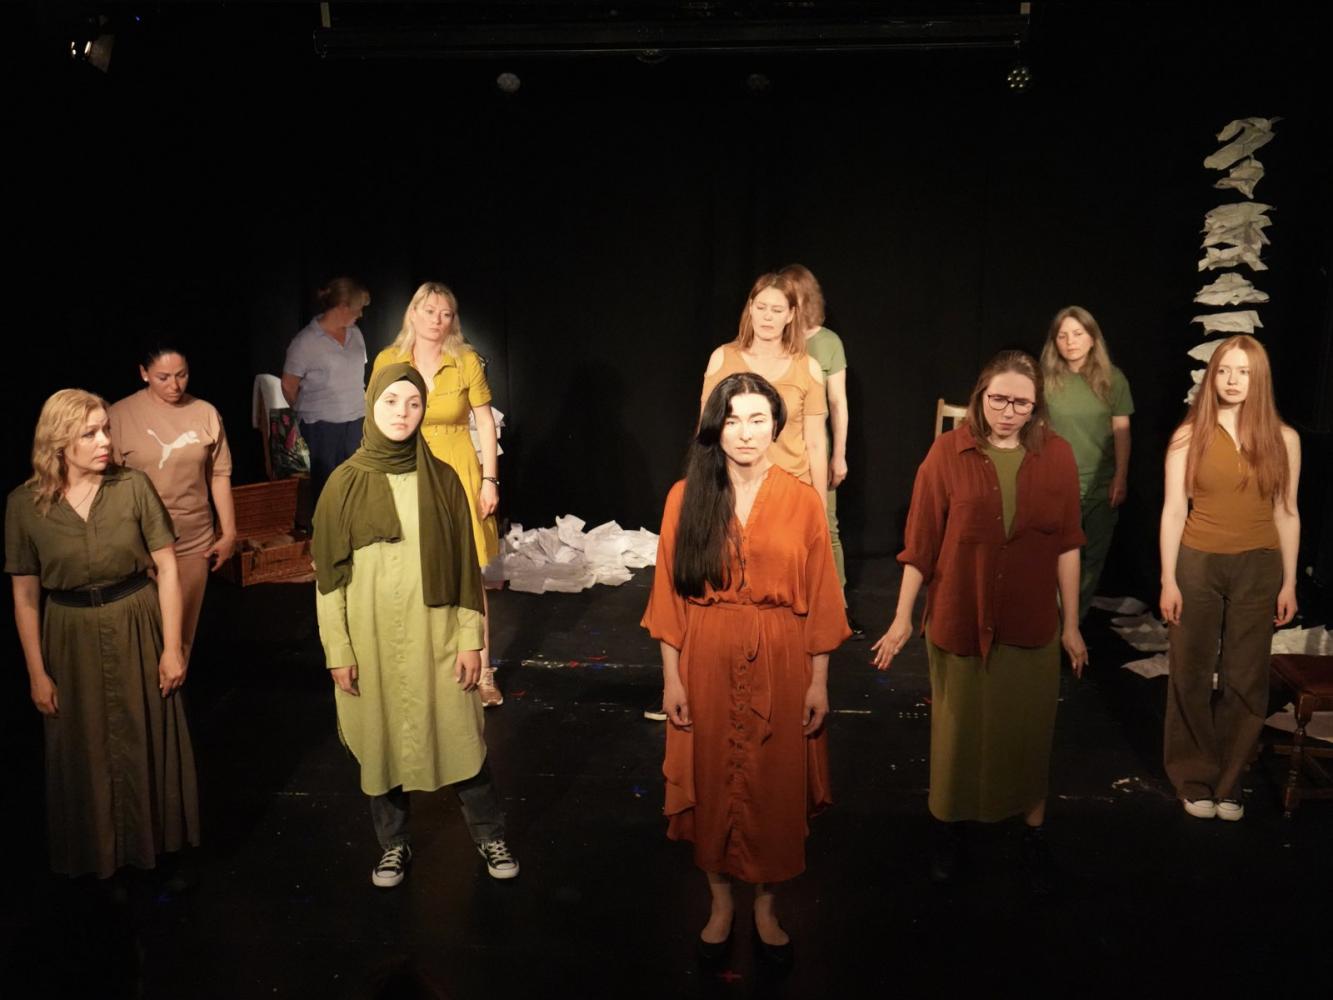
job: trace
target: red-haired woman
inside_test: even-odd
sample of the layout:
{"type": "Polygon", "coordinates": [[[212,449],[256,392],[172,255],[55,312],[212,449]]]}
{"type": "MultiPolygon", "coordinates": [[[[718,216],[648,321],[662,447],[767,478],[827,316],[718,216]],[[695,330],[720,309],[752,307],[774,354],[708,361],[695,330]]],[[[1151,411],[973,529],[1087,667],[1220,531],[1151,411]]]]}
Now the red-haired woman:
{"type": "Polygon", "coordinates": [[[1300,463],[1298,433],[1283,423],[1275,407],[1270,366],[1264,347],[1252,337],[1241,335],[1226,339],[1213,354],[1188,416],[1172,436],[1165,463],[1165,496],[1160,533],[1162,576],[1160,610],[1169,627],[1170,675],[1164,737],[1164,766],[1190,817],[1239,821],[1244,811],[1239,778],[1261,732],[1267,712],[1269,655],[1273,626],[1289,623],[1297,611],[1295,584],[1300,521],[1296,502],[1300,463]],[[1213,693],[1213,674],[1218,676],[1218,698],[1213,693]]]}
{"type": "Polygon", "coordinates": [[[791,276],[769,272],[756,279],[741,314],[737,339],[714,350],[707,367],[701,397],[701,411],[715,387],[727,376],[739,373],[758,374],[778,390],[786,409],[787,423],[769,450],[769,460],[804,483],[815,484],[822,503],[827,503],[828,461],[825,426],[828,410],[823,372],[818,362],[806,353],[805,326],[797,281],[791,276]]]}
{"type": "Polygon", "coordinates": [[[1019,814],[1025,819],[1022,859],[1030,890],[1039,895],[1050,890],[1049,854],[1043,835],[1051,747],[1059,690],[1060,651],[1062,644],[1078,677],[1088,657],[1078,626],[1079,547],[1082,543],[1077,467],[1071,447],[1046,427],[1040,367],[1024,352],[1005,351],[988,363],[977,380],[962,425],[937,438],[917,473],[907,524],[902,579],[894,622],[874,647],[876,667],[885,670],[913,634],[912,612],[922,584],[929,586],[922,623],[927,640],[932,696],[929,810],[940,822],[931,877],[940,883],[953,879],[961,854],[963,821],[997,822],[1019,814]]]}

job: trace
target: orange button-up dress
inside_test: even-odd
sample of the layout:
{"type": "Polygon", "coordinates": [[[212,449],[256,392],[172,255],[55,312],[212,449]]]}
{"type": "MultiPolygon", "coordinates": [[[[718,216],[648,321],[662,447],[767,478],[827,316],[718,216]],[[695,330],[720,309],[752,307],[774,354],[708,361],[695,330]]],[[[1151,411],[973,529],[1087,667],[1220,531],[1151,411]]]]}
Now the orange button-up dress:
{"type": "Polygon", "coordinates": [[[669,838],[693,841],[695,862],[704,871],[722,873],[753,883],[784,881],[804,871],[808,818],[831,803],[826,728],[813,738],[802,735],[804,700],[812,675],[812,655],[832,652],[850,635],[822,506],[814,489],[774,466],[758,490],[746,527],[740,529],[741,551],[725,591],[707,589],[704,597],[684,599],[673,589],[673,560],[684,482],[674,485],[666,501],[652,593],[642,623],[653,637],[681,650],[679,668],[694,724],[689,732],[668,725],[664,768],[669,838]]]}

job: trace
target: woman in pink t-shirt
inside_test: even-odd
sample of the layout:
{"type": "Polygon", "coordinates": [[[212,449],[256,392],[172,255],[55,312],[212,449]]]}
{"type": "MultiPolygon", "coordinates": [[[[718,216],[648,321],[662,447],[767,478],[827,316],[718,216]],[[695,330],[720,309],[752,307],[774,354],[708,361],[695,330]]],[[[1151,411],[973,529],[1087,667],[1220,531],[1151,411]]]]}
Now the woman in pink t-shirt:
{"type": "Polygon", "coordinates": [[[182,639],[187,663],[191,650],[210,568],[215,570],[230,558],[237,540],[230,480],[232,463],[221,418],[214,406],[186,393],[190,370],[184,354],[173,348],[156,347],[147,353],[138,369],[146,388],[115,403],[110,409],[111,435],[117,463],[146,472],[167,508],[176,531],[175,547],[183,596],[182,639]]]}

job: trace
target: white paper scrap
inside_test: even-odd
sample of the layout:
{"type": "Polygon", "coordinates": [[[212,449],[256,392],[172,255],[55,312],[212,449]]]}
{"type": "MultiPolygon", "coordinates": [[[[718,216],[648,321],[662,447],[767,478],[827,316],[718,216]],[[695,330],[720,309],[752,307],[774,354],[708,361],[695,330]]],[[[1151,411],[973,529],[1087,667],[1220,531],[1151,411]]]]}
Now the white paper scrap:
{"type": "Polygon", "coordinates": [[[1149,611],[1149,606],[1143,602],[1131,596],[1117,597],[1095,596],[1090,606],[1103,610],[1125,615],[1139,615],[1149,611]]]}
{"type": "Polygon", "coordinates": [[[1282,119],[1247,118],[1231,121],[1217,136],[1218,141],[1228,143],[1204,160],[1203,164],[1206,168],[1220,170],[1226,169],[1240,160],[1247,158],[1274,138],[1272,126],[1282,119]]]}
{"type": "MultiPolygon", "coordinates": [[[[1307,738],[1312,738],[1327,742],[1333,742],[1333,712],[1314,712],[1306,727],[1305,734],[1307,738]]],[[[1283,711],[1273,714],[1264,721],[1266,725],[1284,732],[1295,733],[1297,726],[1294,705],[1289,702],[1283,711]]]]}
{"type": "Polygon", "coordinates": [[[487,569],[487,580],[507,579],[511,589],[533,593],[560,592],[575,593],[598,584],[617,586],[632,579],[632,569],[655,565],[658,535],[646,529],[627,531],[611,520],[584,533],[585,521],[572,514],[557,517],[555,526],[524,531],[522,524],[514,524],[503,540],[500,554],[487,569]]]}
{"type": "Polygon", "coordinates": [[[1165,653],[1158,653],[1150,657],[1129,662],[1122,665],[1122,667],[1147,679],[1168,675],[1169,671],[1168,660],[1165,653]]]}
{"type": "Polygon", "coordinates": [[[1247,198],[1253,198],[1255,187],[1265,174],[1264,166],[1256,159],[1251,157],[1240,162],[1231,168],[1227,177],[1218,180],[1213,186],[1218,189],[1234,189],[1239,191],[1247,198]]]}
{"type": "Polygon", "coordinates": [[[1248,247],[1236,246],[1223,248],[1208,247],[1205,252],[1205,257],[1198,262],[1198,271],[1230,267],[1243,263],[1258,271],[1268,270],[1267,265],[1260,260],[1258,252],[1248,247]]]}
{"type": "Polygon", "coordinates": [[[1256,328],[1262,328],[1263,324],[1256,310],[1240,310],[1220,313],[1198,315],[1192,318],[1191,323],[1201,323],[1206,333],[1218,332],[1229,333],[1253,333],[1256,328]]]}
{"type": "Polygon", "coordinates": [[[1255,288],[1252,283],[1238,272],[1228,272],[1221,275],[1213,282],[1201,288],[1194,301],[1201,304],[1213,306],[1232,306],[1246,303],[1265,303],[1269,301],[1268,294],[1255,288]]]}
{"type": "Polygon", "coordinates": [[[1202,362],[1207,363],[1215,352],[1218,346],[1225,342],[1225,338],[1221,338],[1202,343],[1191,349],[1188,353],[1189,357],[1193,358],[1202,362]]]}

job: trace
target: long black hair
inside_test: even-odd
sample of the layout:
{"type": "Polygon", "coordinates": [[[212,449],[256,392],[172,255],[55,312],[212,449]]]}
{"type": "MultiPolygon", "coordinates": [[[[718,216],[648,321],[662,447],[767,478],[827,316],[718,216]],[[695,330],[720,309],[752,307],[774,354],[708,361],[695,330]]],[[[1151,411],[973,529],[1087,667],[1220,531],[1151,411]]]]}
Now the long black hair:
{"type": "Polygon", "coordinates": [[[705,404],[687,460],[686,482],[675,544],[673,583],[675,590],[684,597],[702,597],[707,584],[720,591],[729,585],[729,555],[739,545],[733,528],[735,499],[720,439],[734,396],[759,393],[769,401],[773,419],[773,438],[777,438],[786,422],[786,410],[781,396],[767,380],[754,373],[738,373],[726,377],[715,388],[705,404]]]}

